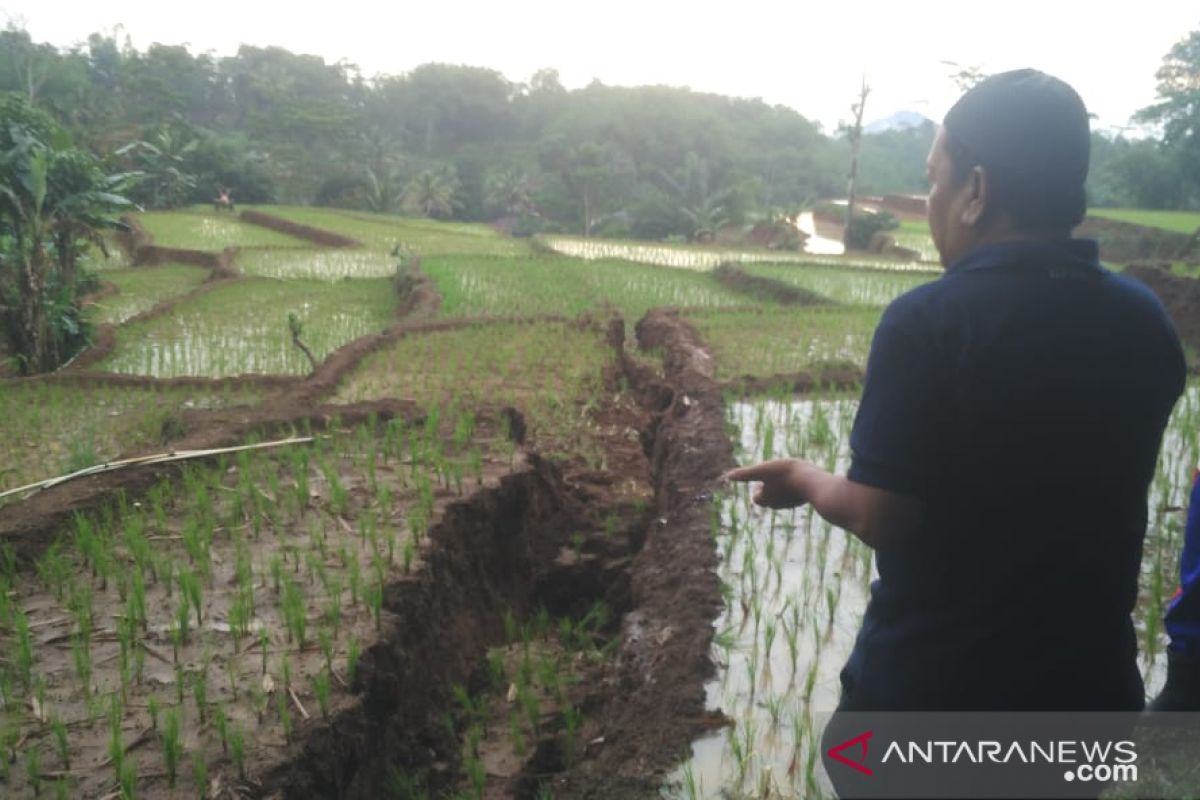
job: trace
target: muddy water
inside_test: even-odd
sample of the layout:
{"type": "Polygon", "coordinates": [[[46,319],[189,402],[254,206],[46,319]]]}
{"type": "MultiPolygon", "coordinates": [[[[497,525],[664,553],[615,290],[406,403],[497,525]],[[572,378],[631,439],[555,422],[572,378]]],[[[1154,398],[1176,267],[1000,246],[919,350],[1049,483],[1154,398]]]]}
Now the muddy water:
{"type": "Polygon", "coordinates": [[[845,251],[843,243],[836,240],[819,236],[816,232],[814,216],[812,212],[803,212],[797,222],[797,227],[809,237],[805,243],[805,251],[812,254],[829,255],[842,255],[845,251]]]}
{"type": "MultiPolygon", "coordinates": [[[[734,724],[694,743],[692,759],[673,774],[666,796],[682,798],[787,798],[832,795],[819,764],[819,715],[837,706],[839,672],[853,644],[875,573],[871,551],[841,530],[832,528],[807,510],[772,512],[754,508],[744,487],[724,499],[715,525],[721,564],[718,572],[725,587],[726,609],[716,623],[718,674],[707,688],[709,707],[722,710],[734,724]]],[[[1159,619],[1176,583],[1187,495],[1200,454],[1200,382],[1194,380],[1177,406],[1166,433],[1152,491],[1138,607],[1134,612],[1148,697],[1160,690],[1165,674],[1166,637],[1159,619]]],[[[804,457],[840,472],[848,466],[848,435],[857,400],[840,397],[782,402],[763,400],[731,406],[730,421],[738,432],[740,464],[781,456],[804,457]]]]}

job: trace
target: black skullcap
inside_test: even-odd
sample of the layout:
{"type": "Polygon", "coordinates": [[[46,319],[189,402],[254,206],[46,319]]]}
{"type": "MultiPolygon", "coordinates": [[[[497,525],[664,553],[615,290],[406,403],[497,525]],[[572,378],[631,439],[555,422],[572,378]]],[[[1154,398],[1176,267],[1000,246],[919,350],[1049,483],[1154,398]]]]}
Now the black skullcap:
{"type": "Polygon", "coordinates": [[[991,75],[966,92],[944,117],[944,133],[987,170],[998,204],[1021,227],[1044,228],[1075,227],[1086,212],[1085,184],[1090,158],[1089,118],[1084,103],[1074,89],[1061,80],[1031,68],[991,75]]]}

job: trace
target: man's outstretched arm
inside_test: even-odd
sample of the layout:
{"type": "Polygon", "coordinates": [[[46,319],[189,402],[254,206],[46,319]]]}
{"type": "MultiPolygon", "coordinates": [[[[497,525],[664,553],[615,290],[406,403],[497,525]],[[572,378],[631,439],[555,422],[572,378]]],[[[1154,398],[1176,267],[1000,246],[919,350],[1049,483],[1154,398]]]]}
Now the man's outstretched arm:
{"type": "Polygon", "coordinates": [[[724,476],[731,481],[763,483],[752,498],[756,504],[775,509],[795,507],[809,502],[817,513],[832,524],[851,532],[869,546],[876,548],[900,541],[914,532],[920,523],[923,507],[921,501],[908,496],[854,482],[845,477],[829,473],[806,461],[795,459],[778,459],[732,470],[724,476]]]}

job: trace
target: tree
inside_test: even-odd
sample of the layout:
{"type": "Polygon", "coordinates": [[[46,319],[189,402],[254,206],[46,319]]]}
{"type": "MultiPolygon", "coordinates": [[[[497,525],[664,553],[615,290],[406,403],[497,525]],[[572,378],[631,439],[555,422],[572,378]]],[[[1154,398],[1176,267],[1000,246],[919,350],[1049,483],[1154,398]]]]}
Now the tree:
{"type": "Polygon", "coordinates": [[[137,140],[119,149],[116,155],[129,156],[136,168],[142,172],[144,177],[137,188],[136,196],[146,206],[152,208],[175,208],[185,204],[196,184],[196,177],[185,170],[185,159],[198,148],[199,141],[185,131],[173,130],[165,124],[152,134],[148,140],[137,140]]]}
{"type": "Polygon", "coordinates": [[[62,131],[19,97],[9,96],[0,102],[0,116],[10,124],[0,134],[0,314],[22,374],[54,370],[86,342],[88,332],[77,302],[83,284],[79,261],[91,246],[103,248],[102,230],[120,225],[116,215],[133,205],[119,193],[128,184],[130,175],[106,175],[92,154],[68,146],[62,131]]]}
{"type": "Polygon", "coordinates": [[[1138,112],[1134,119],[1162,125],[1163,146],[1174,153],[1182,170],[1181,176],[1185,182],[1185,201],[1192,205],[1200,205],[1200,30],[1196,30],[1175,44],[1164,58],[1162,65],[1156,73],[1158,102],[1138,112]]]}
{"type": "Polygon", "coordinates": [[[489,174],[486,184],[486,206],[489,212],[497,216],[509,215],[523,217],[535,214],[537,210],[533,198],[535,186],[530,177],[523,171],[508,169],[489,174]]]}
{"type": "Polygon", "coordinates": [[[859,99],[851,108],[854,115],[854,123],[846,129],[851,148],[851,160],[847,183],[848,189],[844,234],[844,244],[849,248],[855,201],[855,184],[857,177],[859,153],[862,137],[862,122],[866,100],[870,91],[864,75],[862,82],[859,99]]]}
{"type": "Polygon", "coordinates": [[[459,204],[458,197],[459,183],[457,178],[450,170],[424,170],[409,182],[404,191],[403,204],[406,210],[429,217],[440,218],[452,217],[459,204]]]}

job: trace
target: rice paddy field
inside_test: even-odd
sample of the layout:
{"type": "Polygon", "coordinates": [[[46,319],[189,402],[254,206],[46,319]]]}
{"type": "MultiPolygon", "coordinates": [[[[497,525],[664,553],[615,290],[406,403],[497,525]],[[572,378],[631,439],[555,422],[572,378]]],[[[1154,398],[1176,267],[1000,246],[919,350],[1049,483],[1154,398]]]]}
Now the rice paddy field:
{"type": "Polygon", "coordinates": [[[99,368],[118,373],[164,378],[191,376],[218,378],[247,374],[304,375],[312,369],[302,352],[292,344],[287,315],[294,314],[304,326],[304,339],[318,360],[357,338],[385,329],[392,321],[394,304],[387,279],[366,279],[332,283],[310,280],[281,281],[256,278],[218,288],[180,303],[168,314],[120,328],[114,353],[99,368]]]}
{"type": "Polygon", "coordinates": [[[189,210],[166,212],[147,212],[139,215],[138,220],[142,227],[153,236],[156,244],[163,247],[205,250],[220,250],[228,247],[305,247],[307,242],[263,227],[245,223],[232,214],[215,212],[200,206],[189,210]]]}
{"type": "Polygon", "coordinates": [[[21,382],[3,386],[0,399],[0,491],[111,460],[119,455],[162,443],[171,426],[177,424],[179,412],[195,409],[218,409],[250,404],[259,399],[256,391],[231,385],[203,391],[173,387],[92,386],[84,390],[66,383],[21,382]]]}
{"type": "MultiPolygon", "coordinates": [[[[693,744],[693,757],[674,774],[670,796],[682,798],[798,798],[834,796],[821,767],[819,748],[823,715],[835,709],[840,691],[839,673],[853,645],[875,573],[872,549],[813,514],[810,507],[776,512],[759,508],[750,501],[750,489],[744,484],[723,497],[714,523],[724,610],[716,622],[713,657],[719,673],[707,686],[708,705],[731,716],[734,724],[693,744]]],[[[1135,623],[1140,637],[1141,666],[1151,697],[1164,682],[1167,639],[1160,622],[1167,600],[1174,590],[1186,503],[1196,462],[1200,464],[1200,381],[1193,380],[1171,418],[1150,495],[1152,509],[1135,623]]],[[[735,430],[740,464],[780,457],[802,457],[825,468],[843,471],[849,466],[849,434],[858,401],[849,394],[820,394],[802,399],[767,397],[730,404],[728,411],[730,429],[735,430]]]]}
{"type": "Polygon", "coordinates": [[[746,303],[746,297],[717,283],[708,274],[679,270],[670,270],[626,260],[599,260],[590,262],[564,256],[543,256],[519,258],[448,256],[423,259],[422,268],[434,280],[443,299],[442,316],[561,314],[573,316],[581,313],[616,310],[632,323],[652,307],[710,308],[739,306],[746,303]]]}
{"type": "MultiPolygon", "coordinates": [[[[641,595],[665,584],[682,592],[700,576],[671,572],[674,563],[638,574],[646,540],[693,500],[711,495],[686,481],[656,489],[649,459],[664,421],[694,414],[690,398],[664,391],[672,353],[639,349],[632,333],[650,309],[675,308],[711,357],[714,392],[724,391],[723,425],[740,464],[778,456],[804,457],[835,471],[849,463],[848,437],[858,403],[855,391],[793,393],[789,379],[766,392],[744,388],[835,368],[849,386],[861,374],[883,308],[904,292],[938,277],[936,264],[869,258],[551,237],[535,241],[508,238],[491,228],[336,209],[263,207],[258,210],[354,239],[360,246],[331,249],[202,208],[141,215],[156,244],[211,252],[234,246],[232,272],[180,265],[132,268],[127,255],[108,262],[100,277],[114,290],[98,297],[88,314],[114,337],[82,365],[48,378],[0,379],[0,492],[142,452],[172,454],[183,440],[209,450],[136,480],[112,473],[39,492],[0,495],[0,796],[218,798],[269,790],[278,796],[390,796],[408,800],[581,797],[624,776],[608,758],[654,718],[678,712],[662,706],[618,723],[644,670],[658,681],[685,676],[728,723],[636,757],[654,761],[653,773],[629,797],[787,800],[829,796],[819,744],[823,715],[837,704],[839,675],[876,575],[872,549],[804,509],[770,512],[752,505],[747,487],[713,496],[699,529],[687,532],[715,553],[718,613],[710,624],[715,676],[705,683],[703,664],[661,679],[655,671],[678,644],[679,631],[658,627],[641,595]],[[789,306],[721,281],[711,271],[729,260],[751,275],[818,295],[817,305],[789,306]],[[438,302],[398,316],[410,253],[438,302]],[[626,340],[613,339],[610,317],[625,319],[626,340]],[[320,381],[294,334],[322,366],[320,381]],[[56,513],[57,497],[69,497],[72,514],[56,513]],[[638,650],[638,636],[653,636],[651,650],[638,650]]],[[[1173,589],[1183,533],[1184,507],[1194,465],[1200,462],[1200,383],[1194,378],[1173,414],[1150,495],[1151,510],[1135,619],[1148,693],[1164,681],[1166,637],[1160,619],[1173,589]]],[[[657,453],[656,469],[704,457],[685,448],[657,453]]],[[[903,244],[928,256],[928,230],[906,225],[903,244]]]]}
{"type": "Polygon", "coordinates": [[[773,279],[817,294],[843,304],[852,305],[885,306],[901,294],[938,277],[937,273],[915,272],[891,272],[879,270],[857,270],[830,265],[788,264],[751,264],[743,267],[748,273],[773,279]]]}
{"type": "Polygon", "coordinates": [[[718,380],[729,380],[746,375],[760,377],[816,371],[825,366],[847,365],[864,368],[873,333],[882,312],[881,307],[867,306],[811,307],[801,314],[790,308],[764,308],[731,312],[713,312],[693,313],[688,318],[709,345],[716,360],[718,380]]]}
{"type": "Polygon", "coordinates": [[[109,270],[104,273],[104,281],[116,287],[116,293],[105,296],[93,303],[93,319],[100,323],[120,324],[134,316],[149,310],[162,301],[184,294],[205,282],[209,276],[209,271],[198,267],[183,265],[165,265],[157,267],[126,268],[109,270]]]}

